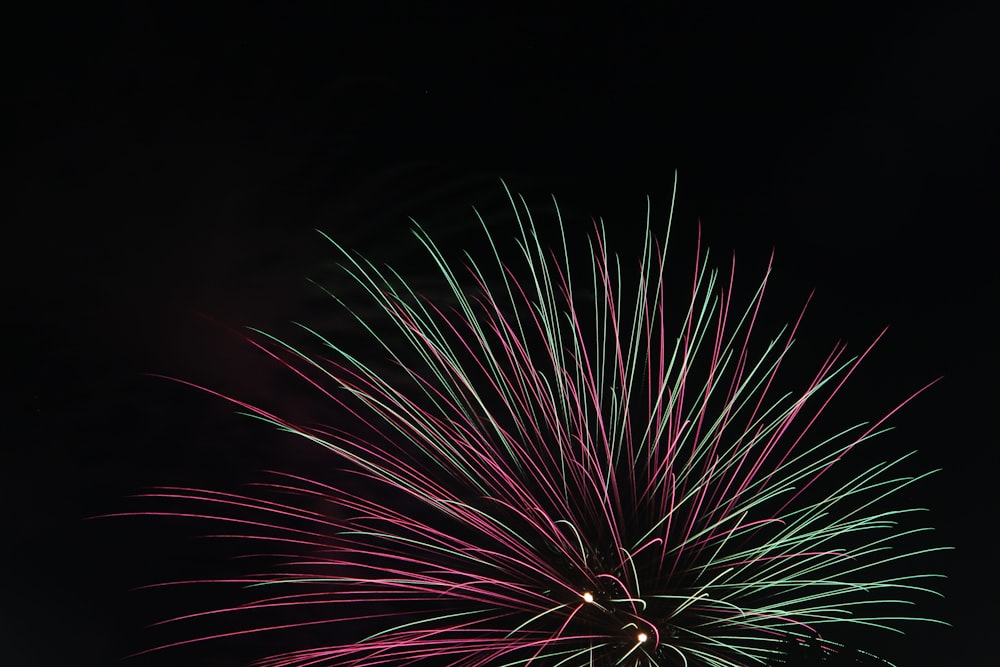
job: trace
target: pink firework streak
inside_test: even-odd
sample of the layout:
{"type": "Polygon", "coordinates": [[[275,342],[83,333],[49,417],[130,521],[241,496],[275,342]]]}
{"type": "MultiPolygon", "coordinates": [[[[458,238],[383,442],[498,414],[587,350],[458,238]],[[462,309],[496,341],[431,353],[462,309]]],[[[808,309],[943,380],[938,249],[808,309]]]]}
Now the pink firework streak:
{"type": "Polygon", "coordinates": [[[509,262],[491,238],[485,264],[469,256],[459,269],[419,227],[414,232],[450,292],[449,305],[419,295],[393,270],[376,266],[339,246],[345,271],[381,314],[374,320],[330,294],[372,336],[367,346],[350,351],[311,328],[318,352],[308,354],[258,330],[251,342],[356,419],[355,429],[291,423],[266,409],[214,392],[249,414],[314,442],[364,481],[364,494],[324,480],[280,473],[248,495],[169,487],[143,495],[166,503],[193,502],[192,509],[140,513],[209,518],[235,526],[228,536],[265,542],[278,566],[265,574],[230,580],[260,593],[251,603],[169,620],[197,623],[220,615],[247,619],[243,630],[195,635],[170,647],[219,637],[318,626],[316,644],[262,659],[260,667],[435,665],[459,667],[622,665],[628,667],[680,665],[723,667],[767,665],[789,638],[822,637],[824,650],[835,653],[837,632],[854,624],[898,631],[910,621],[937,621],[897,611],[932,589],[915,563],[939,547],[903,548],[927,528],[908,525],[916,509],[891,504],[900,491],[925,476],[898,472],[909,454],[839,476],[841,458],[884,429],[885,421],[913,396],[875,422],[858,424],[821,438],[810,429],[874,345],[851,358],[839,343],[798,393],[775,389],[805,309],[757,355],[750,351],[770,268],[753,297],[742,308],[732,305],[734,263],[725,282],[700,250],[678,331],[668,327],[670,291],[665,283],[664,249],[647,226],[635,283],[627,286],[616,255],[609,254],[602,223],[595,223],[588,256],[580,266],[570,260],[560,210],[561,251],[543,246],[523,199],[508,193],[519,223],[519,250],[509,262]],[[294,612],[295,622],[260,625],[254,613],[267,609],[294,612]]]}

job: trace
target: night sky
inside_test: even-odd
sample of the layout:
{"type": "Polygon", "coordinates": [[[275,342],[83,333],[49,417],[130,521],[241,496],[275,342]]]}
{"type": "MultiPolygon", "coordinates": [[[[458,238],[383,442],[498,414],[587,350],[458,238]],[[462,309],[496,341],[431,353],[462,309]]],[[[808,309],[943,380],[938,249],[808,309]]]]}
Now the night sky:
{"type": "MultiPolygon", "coordinates": [[[[924,2],[905,10],[802,5],[799,9],[726,8],[705,3],[607,3],[659,7],[522,14],[489,12],[478,2],[37,3],[4,19],[5,182],[3,247],[8,367],[0,486],[6,570],[0,625],[3,665],[109,665],[164,638],[142,626],[190,608],[191,591],[163,594],[129,589],[174,578],[216,576],[230,567],[196,536],[207,528],[181,521],[89,520],[85,517],[135,508],[125,497],[154,484],[199,484],[221,489],[252,480],[260,468],[314,469],[325,461],[308,447],[240,417],[220,401],[149,374],[180,377],[255,399],[275,399],[292,414],[312,415],[316,405],[233,333],[248,324],[282,334],[293,320],[330,323],[310,279],[334,281],[333,252],[315,231],[399,267],[419,285],[434,272],[407,232],[412,214],[450,249],[482,249],[471,205],[504,219],[501,177],[542,211],[555,193],[582,235],[595,215],[624,243],[643,222],[647,193],[664,225],[675,171],[679,182],[671,251],[680,263],[693,261],[697,228],[719,263],[737,253],[737,280],[753,289],[773,249],[776,255],[767,323],[777,325],[795,316],[812,289],[816,290],[801,336],[806,363],[818,363],[839,339],[858,352],[887,325],[887,335],[846,391],[834,414],[848,421],[876,418],[932,379],[944,379],[894,418],[896,429],[877,444],[892,452],[920,449],[912,470],[944,468],[906,499],[932,509],[933,542],[958,548],[926,563],[948,574],[945,601],[921,600],[954,628],[924,626],[875,646],[902,666],[990,664],[996,630],[996,349],[998,95],[994,22],[983,12],[924,2]]],[[[238,665],[262,645],[202,646],[125,665],[238,665]]]]}

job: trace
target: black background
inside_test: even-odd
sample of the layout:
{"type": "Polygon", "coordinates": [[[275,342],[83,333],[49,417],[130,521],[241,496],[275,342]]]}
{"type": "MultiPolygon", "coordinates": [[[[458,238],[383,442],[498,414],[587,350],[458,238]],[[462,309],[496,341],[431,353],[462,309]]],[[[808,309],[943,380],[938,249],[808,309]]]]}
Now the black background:
{"type": "MultiPolygon", "coordinates": [[[[289,320],[323,318],[305,278],[326,276],[331,255],[314,228],[417,276],[431,272],[406,231],[413,214],[449,247],[472,247],[470,205],[502,210],[501,177],[543,209],[550,191],[574,213],[602,216],[615,233],[641,226],[647,193],[664,221],[675,168],[680,174],[672,253],[689,262],[698,223],[719,262],[737,250],[738,277],[753,287],[773,247],[777,251],[771,304],[776,322],[792,317],[813,287],[817,290],[801,339],[815,356],[842,338],[858,350],[889,324],[889,334],[847,392],[841,407],[846,419],[872,418],[938,375],[945,379],[899,415],[885,447],[920,450],[915,466],[945,469],[909,498],[931,508],[938,541],[959,549],[929,564],[948,573],[945,601],[926,608],[955,627],[920,627],[878,646],[901,665],[988,664],[994,631],[995,415],[997,268],[995,250],[998,113],[993,22],[985,11],[946,3],[908,3],[908,9],[803,4],[797,9],[693,3],[616,3],[614,9],[494,10],[478,3],[340,3],[99,3],[34,4],[4,20],[7,186],[3,237],[8,343],[2,482],[6,581],[0,620],[4,665],[105,665],[154,641],[140,627],[185,606],[128,588],[177,576],[206,576],[195,535],[199,526],[83,518],[124,509],[123,496],[155,483],[226,484],[247,481],[260,466],[299,466],[314,453],[243,420],[205,396],[144,375],[160,372],[259,398],[283,391],[285,408],[295,412],[298,398],[226,328],[250,324],[281,332],[289,320]]],[[[242,648],[207,646],[137,664],[239,665],[242,648]]]]}

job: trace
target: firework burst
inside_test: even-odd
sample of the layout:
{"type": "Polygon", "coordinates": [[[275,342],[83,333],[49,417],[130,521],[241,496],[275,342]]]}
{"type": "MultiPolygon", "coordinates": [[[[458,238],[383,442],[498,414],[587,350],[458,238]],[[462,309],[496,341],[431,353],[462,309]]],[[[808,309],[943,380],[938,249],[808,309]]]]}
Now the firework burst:
{"type": "Polygon", "coordinates": [[[491,252],[453,263],[420,227],[413,232],[449,289],[448,300],[425,298],[392,269],[378,266],[330,241],[341,255],[343,268],[371,303],[363,308],[330,294],[372,337],[357,350],[304,326],[320,352],[308,353],[259,331],[253,343],[351,415],[356,427],[293,424],[274,413],[226,395],[248,413],[315,443],[332,454],[331,475],[281,475],[256,494],[165,488],[146,495],[197,502],[195,514],[233,523],[239,536],[263,540],[278,564],[265,574],[237,579],[258,594],[252,602],[209,614],[249,615],[265,609],[295,612],[297,620],[218,634],[256,633],[283,627],[316,627],[316,645],[262,659],[264,667],[422,665],[462,667],[567,666],[766,665],[790,638],[812,638],[829,654],[840,626],[862,625],[897,631],[909,620],[922,620],[905,609],[916,596],[934,592],[916,566],[925,550],[908,546],[923,529],[905,517],[919,510],[892,505],[900,491],[925,476],[902,473],[904,456],[842,475],[841,459],[882,430],[887,417],[816,437],[814,423],[872,347],[853,357],[837,344],[798,393],[777,389],[802,314],[765,344],[752,336],[768,277],[744,305],[733,304],[733,275],[711,270],[700,249],[689,287],[666,285],[664,253],[648,222],[634,280],[608,247],[601,223],[595,222],[586,261],[572,262],[561,217],[555,251],[544,245],[523,199],[509,194],[519,224],[518,253],[504,255],[487,231],[491,252]],[[343,464],[364,484],[341,484],[343,464]]]}

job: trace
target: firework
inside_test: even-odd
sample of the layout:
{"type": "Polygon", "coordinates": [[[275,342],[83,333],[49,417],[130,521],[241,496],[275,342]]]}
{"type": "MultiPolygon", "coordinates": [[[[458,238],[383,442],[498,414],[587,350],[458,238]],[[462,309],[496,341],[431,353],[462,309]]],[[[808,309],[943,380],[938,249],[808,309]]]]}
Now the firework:
{"type": "Polygon", "coordinates": [[[664,252],[648,215],[642,250],[623,261],[608,248],[601,221],[593,224],[588,253],[573,260],[557,204],[560,234],[553,250],[541,239],[524,199],[507,192],[519,225],[518,250],[508,255],[486,230],[490,252],[454,263],[419,226],[413,232],[447,288],[449,299],[423,297],[392,269],[378,266],[329,240],[368,306],[329,294],[370,336],[369,343],[348,350],[331,335],[303,326],[319,350],[311,353],[257,330],[252,342],[351,417],[352,426],[293,424],[275,412],[225,396],[249,414],[324,447],[332,457],[328,475],[281,475],[255,493],[239,494],[164,488],[148,495],[196,502],[195,514],[237,525],[234,536],[263,540],[277,564],[265,574],[234,579],[257,595],[247,604],[185,617],[189,621],[225,614],[247,619],[245,628],[212,636],[312,627],[314,644],[260,660],[265,667],[408,665],[472,667],[619,665],[627,667],[681,665],[720,667],[769,664],[788,642],[810,642],[829,655],[843,630],[857,625],[899,632],[911,620],[931,621],[907,611],[914,598],[933,593],[932,574],[921,573],[919,557],[937,548],[911,548],[929,528],[914,523],[918,510],[893,504],[902,490],[926,476],[905,473],[907,454],[861,469],[839,465],[856,448],[884,430],[887,417],[815,436],[817,420],[875,343],[852,357],[838,343],[796,393],[779,389],[802,314],[763,344],[753,335],[771,267],[750,300],[734,304],[733,273],[712,270],[700,248],[689,286],[667,285],[664,252]],[[292,613],[294,621],[259,625],[252,614],[265,610],[292,613]],[[364,481],[344,484],[345,473],[364,481]]]}

